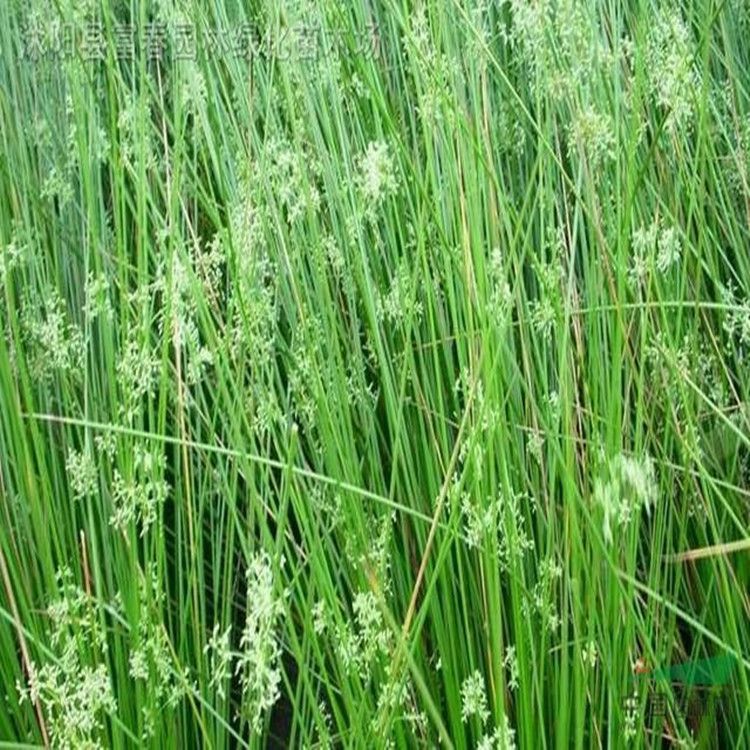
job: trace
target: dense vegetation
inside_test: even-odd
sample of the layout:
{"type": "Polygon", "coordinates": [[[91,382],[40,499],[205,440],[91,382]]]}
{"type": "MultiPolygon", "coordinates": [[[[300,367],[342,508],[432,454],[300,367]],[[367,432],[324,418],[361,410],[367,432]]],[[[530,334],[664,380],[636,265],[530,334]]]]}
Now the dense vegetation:
{"type": "Polygon", "coordinates": [[[750,408],[750,5],[742,0],[462,0],[387,1],[4,0],[0,42],[0,747],[177,747],[742,748],[750,734],[750,408]],[[673,677],[670,666],[709,660],[709,679],[673,677]]]}

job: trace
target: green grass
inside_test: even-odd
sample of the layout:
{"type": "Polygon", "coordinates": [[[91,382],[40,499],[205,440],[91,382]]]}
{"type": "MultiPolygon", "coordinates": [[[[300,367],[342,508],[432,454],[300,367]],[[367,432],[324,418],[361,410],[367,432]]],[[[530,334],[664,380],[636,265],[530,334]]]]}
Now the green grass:
{"type": "Polygon", "coordinates": [[[0,747],[150,747],[743,748],[750,733],[750,367],[750,9],[742,0],[612,1],[255,2],[7,1],[0,50],[0,747]],[[669,681],[670,666],[713,658],[733,664],[729,684],[709,692],[669,681]],[[197,51],[176,42],[194,33],[197,51]]]}

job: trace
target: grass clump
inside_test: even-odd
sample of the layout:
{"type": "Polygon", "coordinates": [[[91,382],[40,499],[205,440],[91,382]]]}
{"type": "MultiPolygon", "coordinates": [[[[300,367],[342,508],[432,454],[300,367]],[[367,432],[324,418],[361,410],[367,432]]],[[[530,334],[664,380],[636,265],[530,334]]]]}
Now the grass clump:
{"type": "Polygon", "coordinates": [[[0,453],[0,746],[445,748],[744,747],[750,721],[748,348],[750,344],[750,126],[748,12],[743,2],[435,1],[416,3],[254,2],[8,0],[0,35],[0,453]],[[670,677],[670,665],[701,664],[701,677],[670,677]],[[733,665],[710,685],[711,659],[733,665]]]}

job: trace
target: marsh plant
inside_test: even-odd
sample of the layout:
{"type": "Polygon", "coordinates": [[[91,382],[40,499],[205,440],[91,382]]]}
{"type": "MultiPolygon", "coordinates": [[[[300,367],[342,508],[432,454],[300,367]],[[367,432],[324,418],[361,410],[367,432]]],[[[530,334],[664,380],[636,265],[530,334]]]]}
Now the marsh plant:
{"type": "Polygon", "coordinates": [[[0,747],[109,748],[740,748],[750,732],[750,449],[750,6],[741,0],[597,2],[590,0],[345,1],[4,0],[0,37],[0,747]],[[728,654],[734,660],[733,685],[697,717],[678,688],[650,670],[728,654]],[[655,690],[665,710],[651,710],[655,690]]]}

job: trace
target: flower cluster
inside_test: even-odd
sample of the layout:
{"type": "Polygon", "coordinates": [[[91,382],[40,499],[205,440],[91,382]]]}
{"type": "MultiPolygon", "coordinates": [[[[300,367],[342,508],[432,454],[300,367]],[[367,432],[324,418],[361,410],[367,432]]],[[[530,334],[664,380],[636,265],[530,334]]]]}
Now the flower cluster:
{"type": "Polygon", "coordinates": [[[598,72],[606,70],[613,56],[605,36],[596,26],[591,15],[581,3],[571,0],[556,2],[549,0],[501,0],[500,5],[510,8],[510,26],[500,30],[501,36],[523,62],[533,90],[555,102],[572,99],[588,89],[598,72]]]}
{"type": "Polygon", "coordinates": [[[390,325],[404,326],[411,318],[412,324],[419,321],[423,313],[423,305],[418,296],[420,291],[419,284],[413,280],[414,274],[403,258],[396,271],[392,276],[388,290],[383,294],[378,295],[376,301],[376,310],[378,317],[381,321],[390,325]]]}
{"type": "Polygon", "coordinates": [[[637,695],[632,695],[625,698],[623,721],[623,733],[624,739],[628,742],[632,740],[637,736],[638,722],[640,712],[639,707],[640,702],[637,695]]]}
{"type": "Polygon", "coordinates": [[[570,125],[568,145],[570,155],[579,154],[584,157],[589,169],[594,172],[615,157],[616,142],[612,123],[610,117],[591,108],[587,108],[578,112],[570,125]]]}
{"type": "MultiPolygon", "coordinates": [[[[196,115],[205,109],[205,105],[207,96],[206,83],[202,72],[194,60],[183,60],[178,68],[180,76],[180,91],[182,102],[188,112],[196,115]]],[[[195,129],[195,132],[200,133],[200,129],[195,129]]]]}
{"type": "Polygon", "coordinates": [[[317,175],[320,170],[319,165],[312,152],[304,142],[293,146],[285,138],[277,137],[268,142],[263,155],[264,162],[263,167],[267,183],[271,186],[277,199],[284,208],[288,223],[292,225],[308,213],[315,213],[320,209],[321,197],[317,185],[317,175]]]}
{"type": "Polygon", "coordinates": [[[421,746],[427,743],[428,721],[427,716],[418,706],[413,682],[403,675],[397,678],[392,673],[391,669],[387,668],[388,675],[378,695],[377,710],[371,725],[374,732],[379,731],[379,720],[385,715],[398,714],[410,729],[416,742],[421,746]]]}
{"type": "Polygon", "coordinates": [[[510,645],[506,647],[502,665],[508,671],[507,680],[508,689],[513,690],[517,689],[519,684],[519,668],[515,645],[510,645]]]}
{"type": "Polygon", "coordinates": [[[446,114],[450,117],[450,109],[445,105],[449,101],[450,91],[449,85],[451,66],[449,58],[438,50],[434,43],[425,4],[419,4],[410,15],[407,31],[403,36],[402,43],[405,55],[411,60],[415,70],[419,72],[420,84],[417,93],[417,111],[420,117],[425,123],[436,124],[442,120],[446,114]]]}
{"type": "Polygon", "coordinates": [[[262,552],[254,555],[249,562],[246,572],[246,609],[245,622],[240,638],[240,650],[235,667],[235,672],[239,677],[241,692],[241,716],[248,721],[252,732],[260,733],[266,713],[276,702],[280,694],[281,674],[279,664],[281,646],[277,631],[277,621],[284,609],[283,601],[276,593],[273,573],[269,556],[262,552]]]}
{"type": "Polygon", "coordinates": [[[530,302],[531,323],[535,331],[545,342],[550,340],[557,320],[562,299],[563,267],[562,251],[563,247],[561,237],[551,230],[545,244],[550,254],[550,259],[546,262],[535,262],[535,269],[538,289],[537,297],[530,302]]]}
{"type": "Polygon", "coordinates": [[[370,681],[373,667],[379,658],[390,653],[392,644],[391,632],[386,624],[376,596],[372,591],[356,592],[352,602],[353,622],[342,621],[334,622],[323,602],[317,603],[314,614],[314,621],[315,632],[319,635],[328,630],[331,632],[338,657],[346,670],[358,674],[363,681],[370,681]]]}
{"type": "Polygon", "coordinates": [[[114,471],[112,486],[112,496],[113,512],[110,523],[124,534],[133,522],[140,527],[140,535],[144,536],[159,517],[160,510],[169,493],[169,485],[163,480],[164,468],[164,456],[136,447],[133,474],[126,478],[118,470],[114,471]]]}
{"type": "Polygon", "coordinates": [[[464,534],[469,547],[476,548],[482,547],[494,536],[497,540],[497,554],[502,570],[508,570],[514,567],[534,545],[533,539],[528,534],[521,503],[529,498],[525,494],[515,493],[501,493],[482,504],[472,501],[470,494],[466,492],[461,495],[461,513],[464,520],[464,534]]]}
{"type": "Polygon", "coordinates": [[[722,326],[730,341],[737,346],[740,355],[743,359],[750,345],[750,300],[738,298],[738,293],[734,286],[730,284],[720,289],[721,301],[725,308],[722,326]]]}
{"type": "Polygon", "coordinates": [[[110,285],[106,276],[102,274],[95,276],[90,273],[86,283],[85,292],[84,315],[87,322],[91,322],[99,318],[111,323],[114,316],[114,311],[110,297],[110,285]]]}
{"type": "Polygon", "coordinates": [[[605,468],[605,478],[598,477],[594,484],[593,498],[595,504],[603,510],[603,532],[605,540],[610,545],[613,541],[613,525],[626,526],[637,516],[641,509],[648,511],[656,501],[658,494],[654,463],[648,454],[641,459],[623,454],[619,454],[610,460],[605,468]]]}
{"type": "Polygon", "coordinates": [[[87,450],[80,452],[72,450],[68,454],[66,462],[66,471],[74,500],[81,501],[95,493],[97,482],[97,468],[91,452],[87,450]]]}
{"type": "Polygon", "coordinates": [[[358,636],[360,660],[365,664],[372,662],[379,654],[385,654],[389,652],[391,641],[391,632],[385,624],[376,596],[372,591],[356,593],[352,605],[358,636]]]}
{"type": "Polygon", "coordinates": [[[388,144],[382,141],[374,141],[369,143],[364,153],[360,154],[357,160],[357,172],[356,183],[366,216],[374,220],[376,211],[383,204],[385,200],[397,191],[398,185],[395,163],[388,144]]]}
{"type": "Polygon", "coordinates": [[[645,283],[651,270],[655,269],[661,273],[667,272],[670,268],[679,263],[682,253],[682,244],[677,230],[673,227],[665,227],[659,219],[654,219],[650,225],[640,227],[633,231],[631,239],[632,256],[628,272],[628,279],[633,286],[637,287],[645,283]]]}
{"type": "Polygon", "coordinates": [[[477,750],[516,750],[515,731],[511,726],[507,713],[502,718],[502,724],[498,725],[492,734],[483,736],[477,745],[477,750]]]}
{"type": "Polygon", "coordinates": [[[120,402],[119,409],[120,415],[126,423],[132,423],[140,412],[142,402],[145,397],[153,394],[158,382],[157,377],[159,366],[159,361],[149,342],[145,341],[140,341],[132,331],[117,361],[116,368],[117,379],[120,390],[120,402]]]}
{"type": "Polygon", "coordinates": [[[98,746],[104,727],[104,718],[115,713],[117,707],[105,658],[102,653],[106,646],[106,639],[99,620],[100,605],[74,582],[72,572],[66,568],[58,572],[57,580],[61,596],[49,605],[46,612],[52,627],[50,640],[54,656],[40,666],[30,663],[28,686],[18,685],[21,702],[28,700],[41,705],[53,746],[67,749],[98,746]]]}
{"type": "Polygon", "coordinates": [[[82,664],[73,644],[69,644],[63,651],[56,664],[48,663],[39,668],[31,665],[28,688],[20,688],[21,701],[27,700],[40,704],[43,708],[49,732],[55,747],[64,748],[98,747],[97,738],[104,729],[103,715],[116,713],[116,705],[106,664],[100,664],[93,667],[82,664]]]}
{"type": "Polygon", "coordinates": [[[656,103],[665,113],[665,130],[673,136],[690,127],[693,117],[692,97],[699,86],[698,74],[694,62],[694,46],[689,29],[678,13],[665,10],[657,13],[648,35],[645,57],[645,63],[651,95],[656,103]]]}
{"type": "Polygon", "coordinates": [[[544,628],[554,634],[560,626],[561,622],[557,604],[556,589],[557,583],[562,577],[562,566],[552,557],[541,561],[537,580],[532,590],[529,599],[522,600],[522,610],[527,617],[531,617],[532,613],[536,613],[541,618],[544,628]]]}
{"type": "Polygon", "coordinates": [[[484,678],[479,670],[475,670],[471,675],[464,680],[461,686],[461,705],[462,703],[461,715],[462,721],[467,722],[472,716],[476,716],[483,725],[491,715],[487,705],[487,699],[484,678]]]}
{"type": "Polygon", "coordinates": [[[312,428],[317,410],[319,394],[323,392],[334,394],[336,389],[327,389],[321,385],[322,378],[328,378],[328,373],[319,366],[320,361],[325,363],[323,325],[319,318],[311,316],[301,321],[299,328],[295,331],[292,353],[292,364],[289,387],[293,411],[302,428],[312,428]]]}
{"type": "Polygon", "coordinates": [[[83,374],[85,354],[84,338],[80,329],[70,321],[59,293],[51,288],[44,296],[41,310],[34,310],[32,305],[25,304],[22,321],[25,337],[25,343],[31,371],[39,380],[49,380],[56,374],[69,374],[76,379],[83,374]]]}
{"type": "Polygon", "coordinates": [[[491,250],[488,263],[489,277],[488,312],[493,323],[501,328],[508,322],[513,302],[512,290],[507,280],[506,263],[500,248],[496,247],[491,250]]]}
{"type": "Polygon", "coordinates": [[[165,597],[163,586],[155,566],[149,565],[138,585],[138,603],[140,614],[137,628],[133,632],[134,641],[129,654],[129,676],[141,684],[141,688],[148,693],[148,701],[142,706],[143,718],[143,741],[154,736],[159,725],[161,712],[176,708],[187,692],[192,688],[187,679],[187,670],[182,671],[173,658],[171,645],[161,615],[165,597]]]}
{"type": "Polygon", "coordinates": [[[0,249],[0,286],[4,285],[7,279],[14,270],[21,265],[22,261],[27,257],[27,247],[14,232],[14,233],[9,243],[0,249]]]}
{"type": "Polygon", "coordinates": [[[235,310],[229,327],[230,349],[234,361],[241,362],[247,354],[252,354],[253,374],[259,378],[272,363],[274,350],[274,338],[278,314],[277,303],[277,280],[275,266],[270,260],[261,239],[261,212],[255,209],[249,193],[244,194],[231,213],[230,231],[224,239],[228,256],[233,259],[237,269],[238,282],[230,300],[230,307],[235,310]]]}
{"type": "MultiPolygon", "coordinates": [[[[193,288],[196,282],[193,264],[190,259],[181,257],[179,252],[175,251],[172,258],[169,301],[170,307],[170,323],[172,340],[178,357],[186,357],[186,380],[189,385],[194,385],[200,382],[204,374],[205,369],[213,363],[213,352],[202,343],[197,321],[197,299],[193,288]]],[[[198,257],[203,257],[200,248],[193,248],[198,257]]]]}
{"type": "Polygon", "coordinates": [[[581,658],[584,665],[590,669],[595,668],[598,662],[599,657],[597,645],[594,640],[589,640],[584,646],[581,653],[581,658]]]}

